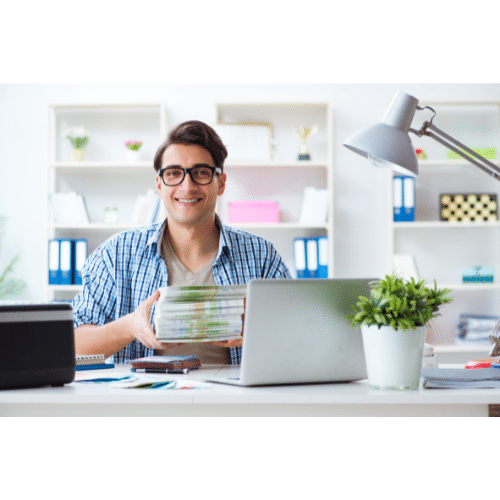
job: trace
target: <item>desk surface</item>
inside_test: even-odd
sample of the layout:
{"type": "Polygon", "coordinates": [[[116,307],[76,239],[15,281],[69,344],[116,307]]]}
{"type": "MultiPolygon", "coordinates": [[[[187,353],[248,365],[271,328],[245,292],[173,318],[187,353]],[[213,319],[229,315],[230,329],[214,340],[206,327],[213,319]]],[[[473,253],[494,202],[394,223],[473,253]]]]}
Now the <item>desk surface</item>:
{"type": "MultiPolygon", "coordinates": [[[[245,388],[211,383],[208,387],[180,390],[124,389],[102,384],[85,384],[74,382],[63,387],[48,387],[0,391],[0,416],[260,416],[488,416],[488,405],[500,405],[500,389],[447,390],[383,391],[369,388],[367,379],[358,382],[245,388]]],[[[199,380],[216,375],[230,376],[237,368],[229,366],[208,366],[185,375],[172,375],[173,378],[199,380]]],[[[118,375],[129,371],[128,366],[119,366],[113,369],[77,372],[77,377],[118,375]]]]}

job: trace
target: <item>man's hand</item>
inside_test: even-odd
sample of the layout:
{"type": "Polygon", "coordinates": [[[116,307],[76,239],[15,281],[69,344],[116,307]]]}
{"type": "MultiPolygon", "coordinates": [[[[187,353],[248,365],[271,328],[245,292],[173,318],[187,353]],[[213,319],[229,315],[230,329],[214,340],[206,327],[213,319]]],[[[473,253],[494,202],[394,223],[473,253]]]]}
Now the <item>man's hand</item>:
{"type": "Polygon", "coordinates": [[[160,296],[160,290],[157,290],[156,292],[142,302],[134,312],[129,314],[130,327],[133,334],[142,344],[149,348],[157,349],[161,349],[163,346],[156,338],[150,324],[151,308],[160,296]]]}

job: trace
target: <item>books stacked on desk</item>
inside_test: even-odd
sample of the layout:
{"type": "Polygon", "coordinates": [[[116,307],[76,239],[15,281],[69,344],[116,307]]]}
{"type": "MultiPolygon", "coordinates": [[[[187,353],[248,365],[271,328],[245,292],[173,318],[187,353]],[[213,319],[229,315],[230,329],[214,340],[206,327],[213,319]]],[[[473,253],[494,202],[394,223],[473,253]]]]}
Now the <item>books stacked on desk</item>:
{"type": "Polygon", "coordinates": [[[161,289],[160,297],[156,305],[153,320],[157,339],[162,342],[178,342],[219,341],[240,338],[242,331],[242,315],[244,311],[244,301],[247,291],[247,285],[228,285],[226,286],[199,286],[177,287],[165,287],[161,289]]]}
{"type": "Polygon", "coordinates": [[[76,355],[76,370],[87,370],[100,369],[113,368],[115,364],[106,362],[104,354],[100,354],[98,355],[76,355]]]}

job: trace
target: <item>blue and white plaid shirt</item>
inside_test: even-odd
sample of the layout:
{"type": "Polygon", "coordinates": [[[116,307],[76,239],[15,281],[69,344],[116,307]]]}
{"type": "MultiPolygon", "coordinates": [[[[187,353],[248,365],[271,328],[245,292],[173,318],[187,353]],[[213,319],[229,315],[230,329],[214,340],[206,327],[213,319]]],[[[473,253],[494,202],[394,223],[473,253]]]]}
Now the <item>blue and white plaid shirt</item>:
{"type": "MultiPolygon", "coordinates": [[[[103,325],[132,312],[147,298],[155,292],[158,288],[168,286],[168,273],[166,264],[161,255],[161,240],[163,233],[163,224],[158,223],[148,226],[123,232],[113,236],[93,252],[88,259],[82,272],[83,288],[73,301],[74,319],[74,327],[85,325],[103,325]]],[[[218,216],[217,221],[221,229],[218,256],[213,267],[213,277],[217,285],[245,284],[251,279],[291,278],[288,269],[271,243],[254,235],[222,225],[218,216]]],[[[114,355],[114,363],[122,363],[141,357],[154,355],[154,349],[147,348],[136,339],[114,355]]],[[[231,351],[231,364],[241,363],[241,347],[233,347],[231,351]]]]}

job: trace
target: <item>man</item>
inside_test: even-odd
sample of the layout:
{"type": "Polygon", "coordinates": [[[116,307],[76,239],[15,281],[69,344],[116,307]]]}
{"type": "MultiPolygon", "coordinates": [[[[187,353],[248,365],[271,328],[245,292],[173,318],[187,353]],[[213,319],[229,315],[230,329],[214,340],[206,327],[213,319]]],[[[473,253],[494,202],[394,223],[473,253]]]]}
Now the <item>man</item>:
{"type": "Polygon", "coordinates": [[[164,222],[124,232],[112,237],[91,254],[82,272],[83,289],[73,301],[76,353],[81,354],[103,354],[107,357],[113,355],[117,363],[155,354],[197,354],[203,363],[240,363],[242,339],[222,342],[180,344],[158,343],[152,329],[152,309],[159,296],[158,288],[168,286],[246,284],[250,279],[291,278],[288,269],[272,245],[262,238],[224,226],[215,212],[217,197],[224,193],[226,180],[223,164],[228,152],[213,128],[199,121],[189,121],[175,127],[156,153],[154,161],[157,192],[169,215],[164,222]]]}

